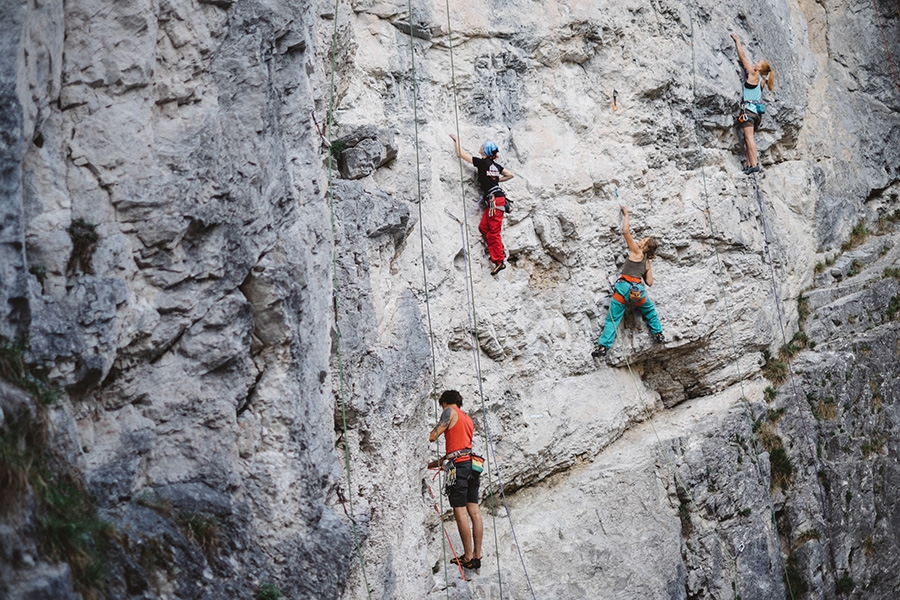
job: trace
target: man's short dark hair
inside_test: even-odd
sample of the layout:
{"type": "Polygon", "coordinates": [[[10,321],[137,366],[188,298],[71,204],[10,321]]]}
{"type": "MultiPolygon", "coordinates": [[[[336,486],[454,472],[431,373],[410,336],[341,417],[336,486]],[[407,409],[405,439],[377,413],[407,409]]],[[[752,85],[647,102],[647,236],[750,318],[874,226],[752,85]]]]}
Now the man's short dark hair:
{"type": "Polygon", "coordinates": [[[461,408],[463,404],[462,396],[458,391],[454,390],[448,390],[443,392],[439,400],[440,403],[446,405],[454,404],[461,408]]]}

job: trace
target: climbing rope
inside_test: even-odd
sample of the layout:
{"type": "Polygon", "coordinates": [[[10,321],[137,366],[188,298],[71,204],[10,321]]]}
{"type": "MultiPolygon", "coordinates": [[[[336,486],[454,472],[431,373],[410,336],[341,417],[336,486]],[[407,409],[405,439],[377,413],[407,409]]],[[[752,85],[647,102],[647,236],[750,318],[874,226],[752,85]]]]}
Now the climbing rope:
{"type": "MultiPolygon", "coordinates": [[[[821,466],[811,438],[805,412],[801,403],[791,362],[786,361],[792,394],[800,419],[802,433],[806,442],[810,457],[815,465],[819,501],[822,509],[822,515],[828,540],[829,555],[833,577],[837,587],[838,577],[828,506],[825,497],[824,487],[818,474],[821,470],[821,466]]],[[[771,255],[768,227],[765,218],[761,194],[757,178],[753,176],[752,181],[760,216],[764,238],[764,247],[770,269],[771,279],[775,308],[784,347],[788,346],[788,342],[784,325],[784,318],[781,306],[781,301],[778,291],[774,262],[771,255]]]]}
{"type": "MultiPolygon", "coordinates": [[[[459,555],[456,553],[448,532],[446,528],[443,524],[443,514],[442,499],[440,500],[441,508],[438,508],[438,503],[434,502],[435,498],[435,494],[430,482],[428,485],[429,492],[433,502],[432,505],[438,515],[444,535],[456,562],[462,580],[465,580],[463,568],[459,559],[459,555]]],[[[445,575],[445,589],[449,598],[449,582],[445,575]]],[[[438,467],[434,477],[433,476],[432,481],[441,474],[442,470],[438,467]]]]}
{"type": "MultiPolygon", "coordinates": [[[[537,600],[515,530],[511,513],[502,483],[501,472],[488,422],[483,386],[479,350],[480,346],[476,313],[473,281],[467,231],[468,227],[466,200],[462,160],[458,160],[460,180],[461,206],[463,214],[462,220],[447,212],[460,226],[464,257],[468,315],[472,340],[473,361],[475,365],[485,437],[488,443],[489,453],[489,462],[486,469],[488,473],[488,485],[490,490],[497,571],[500,598],[503,599],[503,587],[500,567],[499,544],[496,522],[496,506],[490,469],[491,464],[496,470],[497,484],[504,506],[512,535],[532,599],[537,600]]],[[[452,37],[453,33],[450,13],[449,0],[446,1],[448,40],[451,68],[451,80],[453,92],[455,125],[457,141],[460,137],[458,107],[458,90],[456,84],[452,37]]]]}
{"type": "Polygon", "coordinates": [[[339,0],[335,0],[334,11],[334,27],[332,37],[330,64],[330,95],[326,126],[328,185],[331,225],[333,239],[332,258],[332,276],[334,319],[337,338],[337,364],[339,379],[339,395],[341,407],[345,467],[347,476],[349,515],[357,555],[359,560],[362,578],[366,589],[367,597],[371,600],[371,591],[367,578],[364,558],[355,519],[353,499],[352,476],[347,422],[342,350],[342,338],[339,321],[338,288],[339,290],[337,259],[337,229],[335,213],[333,156],[331,150],[331,137],[334,118],[336,54],[339,0]]]}
{"type": "MultiPolygon", "coordinates": [[[[673,458],[667,452],[654,422],[646,401],[638,383],[639,378],[633,369],[627,353],[623,352],[623,356],[637,394],[639,402],[647,420],[656,438],[659,453],[669,465],[677,484],[681,486],[689,501],[694,507],[698,514],[700,514],[700,506],[696,501],[688,486],[681,476],[673,458]]],[[[731,553],[724,541],[713,528],[709,527],[702,518],[700,522],[704,529],[716,539],[721,548],[723,553],[729,560],[732,566],[732,582],[735,598],[739,597],[737,585],[737,557],[731,553]]],[[[624,316],[617,326],[616,338],[625,320],[624,316]]],[[[619,194],[616,188],[616,196],[618,201],[619,194]]]]}
{"type": "MultiPolygon", "coordinates": [[[[890,48],[884,28],[880,12],[878,8],[876,0],[872,0],[873,6],[887,55],[890,63],[895,85],[900,94],[900,79],[890,48]]],[[[895,5],[897,6],[898,18],[900,20],[900,5],[895,0],[895,5]]]]}
{"type": "MultiPolygon", "coordinates": [[[[490,440],[483,394],[481,385],[480,364],[478,354],[478,343],[477,324],[474,317],[474,297],[471,288],[471,267],[468,260],[468,239],[467,234],[468,226],[465,203],[465,191],[462,160],[458,159],[459,175],[463,214],[462,222],[446,210],[448,214],[460,223],[465,261],[466,296],[470,322],[474,324],[471,330],[473,338],[473,352],[481,398],[482,413],[486,438],[490,440]]],[[[447,23],[447,34],[451,72],[451,83],[453,95],[454,118],[457,140],[460,140],[459,118],[458,111],[458,90],[456,85],[453,46],[453,33],[449,0],[445,0],[447,23]]],[[[488,487],[490,492],[495,548],[495,554],[500,598],[503,599],[503,584],[500,566],[499,543],[496,522],[496,504],[491,477],[490,466],[496,464],[495,456],[489,456],[484,470],[488,472],[488,487]]]]}
{"type": "MultiPolygon", "coordinates": [[[[475,363],[479,394],[481,401],[481,409],[486,439],[488,443],[490,463],[496,469],[497,485],[503,502],[510,528],[531,596],[535,600],[536,598],[513,523],[511,513],[502,483],[501,474],[487,419],[481,372],[479,352],[479,343],[475,318],[474,295],[474,286],[472,281],[471,266],[468,249],[466,245],[465,222],[454,215],[449,211],[444,211],[459,224],[463,243],[463,248],[467,290],[467,305],[470,329],[472,336],[473,359],[475,363]]],[[[502,599],[502,578],[500,574],[499,551],[499,542],[497,537],[496,516],[496,504],[489,469],[488,470],[488,483],[491,497],[498,575],[498,580],[500,587],[500,596],[502,599]]]]}
{"type": "MultiPolygon", "coordinates": [[[[417,200],[419,219],[420,246],[422,267],[423,288],[432,368],[432,385],[431,394],[435,422],[439,416],[439,405],[437,399],[437,376],[436,353],[432,320],[430,306],[430,297],[425,252],[424,218],[423,201],[421,186],[421,170],[418,116],[418,89],[415,56],[415,45],[413,31],[413,16],[411,0],[408,0],[409,37],[410,47],[411,72],[413,91],[413,117],[415,140],[415,155],[417,200]]],[[[447,565],[447,548],[442,539],[442,560],[444,575],[446,596],[449,600],[449,577],[447,565]]],[[[444,512],[443,495],[439,495],[438,500],[439,507],[435,505],[443,529],[448,542],[450,541],[446,529],[443,525],[442,516],[444,512]]],[[[436,447],[436,457],[439,461],[441,455],[440,450],[436,447]]],[[[461,577],[465,579],[461,566],[458,565],[461,577]]],[[[429,484],[429,490],[434,500],[434,493],[429,484]]],[[[450,547],[456,557],[451,543],[450,547]]]]}

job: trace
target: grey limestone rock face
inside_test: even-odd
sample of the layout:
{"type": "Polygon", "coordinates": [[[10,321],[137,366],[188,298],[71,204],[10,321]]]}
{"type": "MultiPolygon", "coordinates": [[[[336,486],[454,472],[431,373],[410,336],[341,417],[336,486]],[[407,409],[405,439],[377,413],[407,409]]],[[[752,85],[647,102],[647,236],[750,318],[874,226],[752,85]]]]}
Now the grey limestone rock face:
{"type": "Polygon", "coordinates": [[[358,179],[368,176],[380,167],[395,159],[399,153],[392,132],[378,129],[372,126],[365,126],[332,142],[332,146],[340,149],[338,167],[343,177],[347,179],[358,179]]]}
{"type": "MultiPolygon", "coordinates": [[[[508,2],[492,7],[361,1],[333,4],[289,0],[122,2],[72,1],[11,4],[0,25],[0,191],[0,338],[28,337],[27,364],[66,393],[51,417],[50,445],[81,478],[113,529],[105,597],[126,599],[251,598],[266,588],[289,598],[523,598],[546,598],[779,599],[793,586],[807,598],[892,598],[898,585],[896,384],[897,248],[900,106],[884,48],[900,47],[900,26],[884,5],[846,2],[508,2]],[[458,389],[476,423],[474,446],[489,458],[482,493],[486,529],[483,568],[464,581],[444,561],[444,529],[460,549],[438,479],[424,468],[443,448],[427,442],[443,389],[458,389]],[[626,248],[621,232],[620,205],[628,205],[634,234],[660,240],[651,290],[668,342],[654,346],[640,315],[628,315],[605,362],[590,358],[626,248]],[[473,169],[456,158],[449,132],[471,153],[491,138],[513,179],[502,184],[517,208],[503,219],[508,268],[492,277],[480,234],[473,169]],[[733,126],[742,82],[731,33],[738,32],[752,60],[769,59],[777,76],[757,138],[763,172],[750,180],[742,174],[743,142],[733,126]],[[767,389],[772,356],[799,330],[791,384],[767,389]],[[323,144],[316,124],[328,119],[347,135],[323,144]],[[326,172],[332,149],[342,150],[335,173],[326,172]]],[[[73,569],[43,556],[33,528],[38,507],[0,523],[0,595],[74,599],[81,594],[73,569]]],[[[2,384],[2,433],[37,410],[32,400],[2,384]]]]}

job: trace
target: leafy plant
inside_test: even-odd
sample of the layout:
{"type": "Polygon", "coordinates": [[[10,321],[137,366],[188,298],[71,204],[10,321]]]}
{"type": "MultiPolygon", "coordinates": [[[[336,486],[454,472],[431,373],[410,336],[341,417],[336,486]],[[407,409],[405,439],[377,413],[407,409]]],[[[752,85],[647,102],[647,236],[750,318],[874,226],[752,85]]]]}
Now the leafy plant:
{"type": "Polygon", "coordinates": [[[854,589],[855,585],[854,581],[850,575],[845,573],[845,574],[841,576],[836,585],[836,591],[839,593],[845,593],[850,592],[854,589]]]}
{"type": "Polygon", "coordinates": [[[12,343],[0,338],[0,376],[10,382],[26,391],[43,406],[49,406],[57,402],[62,395],[62,391],[54,386],[49,385],[44,379],[33,372],[30,366],[26,364],[24,356],[28,346],[26,338],[22,338],[12,343]]]}
{"type": "Polygon", "coordinates": [[[76,589],[87,597],[94,597],[105,586],[106,558],[107,543],[113,532],[112,527],[98,519],[93,501],[77,480],[71,476],[60,476],[45,472],[37,479],[37,487],[41,501],[37,520],[39,536],[44,551],[49,557],[69,563],[76,589]]]}
{"type": "Polygon", "coordinates": [[[769,457],[772,475],[772,487],[778,486],[785,491],[792,481],[794,470],[792,463],[783,446],[779,446],[770,451],[769,457]]]}
{"type": "Polygon", "coordinates": [[[256,600],[279,600],[282,596],[281,590],[271,583],[263,583],[257,588],[256,595],[256,600]]]}
{"type": "Polygon", "coordinates": [[[682,500],[679,506],[678,512],[681,525],[681,532],[684,539],[689,538],[693,530],[693,525],[691,519],[689,506],[686,502],[682,500]]]}
{"type": "Polygon", "coordinates": [[[788,375],[788,370],[787,365],[784,361],[773,357],[765,350],[764,355],[765,364],[762,369],[763,376],[777,386],[779,386],[787,381],[788,375]]]}
{"type": "Polygon", "coordinates": [[[848,251],[862,244],[871,232],[867,228],[864,220],[861,220],[852,228],[849,239],[844,242],[840,248],[844,251],[848,251]]]}
{"type": "Polygon", "coordinates": [[[35,276],[39,283],[43,285],[45,281],[46,277],[46,269],[44,266],[36,265],[31,265],[28,270],[31,274],[35,276]]]}
{"type": "Polygon", "coordinates": [[[347,147],[345,143],[338,140],[332,141],[329,147],[329,151],[332,157],[336,160],[340,160],[341,156],[343,152],[347,147]]]}
{"type": "Polygon", "coordinates": [[[900,315],[900,294],[896,294],[890,299],[885,316],[888,321],[896,320],[897,316],[900,315]]]}
{"type": "Polygon", "coordinates": [[[218,548],[218,523],[213,519],[199,514],[194,513],[185,515],[179,515],[176,519],[186,537],[201,547],[205,554],[210,557],[215,553],[218,548]]]}
{"type": "Polygon", "coordinates": [[[804,579],[796,563],[796,559],[793,556],[786,561],[783,575],[787,592],[787,598],[790,600],[801,597],[804,594],[809,591],[809,585],[804,579]]]}
{"type": "Polygon", "coordinates": [[[805,326],[806,321],[811,311],[808,297],[801,294],[797,298],[798,310],[798,325],[801,331],[802,331],[805,326]]]}

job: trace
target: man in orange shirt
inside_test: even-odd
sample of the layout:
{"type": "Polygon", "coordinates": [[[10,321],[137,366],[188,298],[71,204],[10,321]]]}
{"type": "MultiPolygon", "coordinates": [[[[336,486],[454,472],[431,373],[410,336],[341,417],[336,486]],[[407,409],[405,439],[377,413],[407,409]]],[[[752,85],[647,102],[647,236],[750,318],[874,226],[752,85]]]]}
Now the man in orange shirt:
{"type": "Polygon", "coordinates": [[[430,433],[429,440],[433,443],[442,433],[445,438],[445,455],[439,460],[431,461],[428,466],[433,469],[443,464],[452,465],[451,472],[455,470],[455,480],[448,482],[446,490],[454,515],[464,550],[464,556],[450,561],[471,569],[479,569],[481,565],[483,526],[479,505],[479,488],[483,459],[472,453],[472,445],[474,425],[472,419],[461,410],[462,402],[461,394],[454,390],[447,390],[441,395],[439,402],[443,410],[437,425],[430,433]]]}

